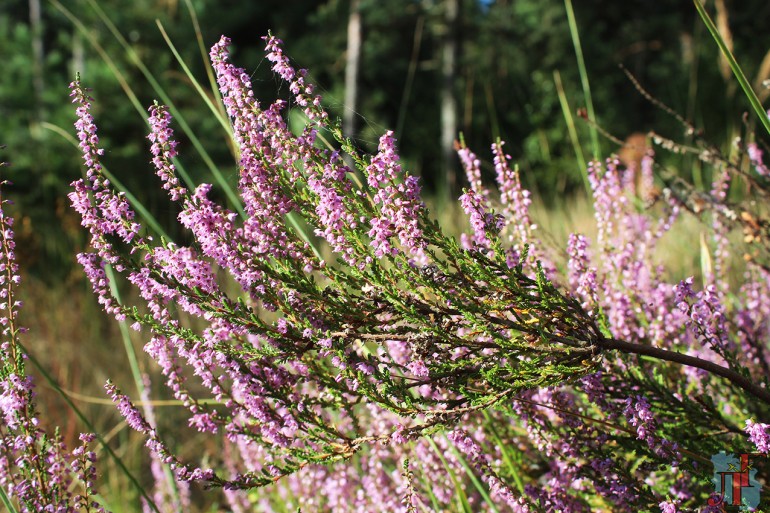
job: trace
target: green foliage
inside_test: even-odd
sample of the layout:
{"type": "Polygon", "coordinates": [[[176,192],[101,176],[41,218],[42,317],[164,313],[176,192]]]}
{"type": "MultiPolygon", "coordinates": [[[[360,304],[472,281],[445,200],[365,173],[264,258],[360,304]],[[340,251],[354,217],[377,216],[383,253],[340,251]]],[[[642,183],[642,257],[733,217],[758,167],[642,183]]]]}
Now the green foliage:
{"type": "MultiPolygon", "coordinates": [[[[66,129],[73,122],[63,100],[76,70],[99,92],[103,140],[121,152],[112,156],[112,171],[130,190],[146,192],[142,200],[151,211],[164,210],[163,226],[172,227],[176,212],[167,209],[148,182],[154,179],[134,171],[146,163],[142,139],[146,127],[119,89],[115,76],[89,40],[53,1],[43,3],[42,27],[44,88],[41,95],[34,91],[35,70],[27,1],[9,0],[0,16],[1,55],[4,65],[0,88],[0,132],[14,166],[9,176],[16,183],[22,217],[19,235],[31,250],[25,261],[40,274],[52,277],[51,267],[66,272],[72,251],[82,245],[62,199],[75,175],[76,152],[47,127],[47,123],[66,129]],[[45,270],[34,266],[53,261],[45,270]]],[[[510,142],[509,151],[520,164],[526,185],[550,201],[579,188],[583,177],[574,164],[575,149],[569,135],[552,72],[560,72],[566,101],[572,109],[585,108],[564,0],[522,1],[499,0],[488,4],[464,0],[460,19],[461,50],[455,91],[459,101],[460,126],[469,147],[479,148],[500,137],[510,142]]],[[[736,129],[721,120],[738,118],[747,105],[718,69],[719,54],[692,6],[678,1],[609,3],[585,0],[574,3],[576,25],[581,39],[598,123],[619,137],[651,130],[676,138],[682,129],[663,113],[651,108],[616,67],[620,62],[655,95],[705,129],[711,140],[730,142],[736,129]]],[[[371,151],[385,127],[403,127],[401,152],[407,167],[433,189],[441,160],[438,144],[424,144],[439,139],[439,43],[444,31],[441,1],[362,0],[363,40],[356,145],[371,151]]],[[[269,29],[287,41],[287,52],[297,58],[299,67],[310,67],[333,116],[342,115],[348,0],[240,3],[199,0],[191,3],[202,21],[202,39],[206,48],[223,33],[232,34],[239,61],[261,63],[250,72],[267,77],[256,37],[269,29]]],[[[160,20],[190,71],[203,84],[206,64],[200,57],[185,2],[101,0],[98,4],[183,113],[195,133],[218,133],[197,92],[169,50],[154,21],[160,20]]],[[[761,0],[749,0],[728,10],[734,50],[750,82],[757,77],[759,66],[770,44],[758,20],[769,15],[770,5],[761,0]]],[[[142,106],[158,96],[110,32],[91,2],[81,0],[64,5],[85,30],[115,61],[142,106]]],[[[215,165],[231,183],[235,173],[227,146],[213,141],[201,141],[215,165]]],[[[272,78],[255,80],[256,96],[268,100],[274,97],[272,78]]],[[[588,148],[590,126],[577,122],[577,142],[588,148]]],[[[189,164],[192,181],[212,171],[198,162],[189,164]]],[[[619,149],[605,140],[603,151],[619,149]]]]}

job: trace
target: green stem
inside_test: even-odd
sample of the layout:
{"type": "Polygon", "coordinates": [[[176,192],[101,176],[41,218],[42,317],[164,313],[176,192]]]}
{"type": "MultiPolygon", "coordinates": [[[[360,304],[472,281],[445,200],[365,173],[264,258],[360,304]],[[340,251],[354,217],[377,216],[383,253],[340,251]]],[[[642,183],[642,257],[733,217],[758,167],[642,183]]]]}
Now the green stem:
{"type": "Polygon", "coordinates": [[[600,150],[598,135],[596,128],[597,123],[593,104],[589,81],[584,59],[577,25],[573,9],[571,0],[564,0],[572,40],[576,55],[579,72],[586,105],[586,109],[589,121],[592,123],[589,128],[594,159],[599,159],[601,155],[600,150]]]}
{"type": "Polygon", "coordinates": [[[728,62],[730,67],[733,72],[750,104],[768,133],[770,135],[770,119],[768,115],[732,53],[721,36],[717,28],[714,24],[709,15],[699,0],[693,0],[697,11],[701,18],[728,62]]]}
{"type": "Polygon", "coordinates": [[[577,158],[586,191],[590,199],[592,193],[590,183],[588,177],[587,164],[578,136],[571,109],[563,87],[559,71],[554,69],[553,75],[558,97],[567,126],[570,139],[577,158]]]}
{"type": "Polygon", "coordinates": [[[5,507],[8,513],[18,513],[18,511],[11,502],[4,489],[0,486],[0,501],[5,507]]]}

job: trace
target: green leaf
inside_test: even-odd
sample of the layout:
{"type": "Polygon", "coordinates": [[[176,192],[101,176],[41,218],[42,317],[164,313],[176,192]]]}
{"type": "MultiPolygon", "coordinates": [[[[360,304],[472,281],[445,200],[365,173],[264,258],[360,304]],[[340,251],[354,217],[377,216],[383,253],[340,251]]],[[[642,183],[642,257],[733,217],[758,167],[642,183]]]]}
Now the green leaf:
{"type": "Polygon", "coordinates": [[[741,68],[705,9],[699,0],[693,0],[698,13],[723,54],[727,60],[729,65],[740,85],[745,95],[766,131],[770,134],[770,119],[767,113],[753,89],[746,78],[741,68]]]}
{"type": "Polygon", "coordinates": [[[5,506],[8,513],[18,513],[18,511],[10,500],[5,491],[3,487],[0,487],[0,502],[5,506]]]}

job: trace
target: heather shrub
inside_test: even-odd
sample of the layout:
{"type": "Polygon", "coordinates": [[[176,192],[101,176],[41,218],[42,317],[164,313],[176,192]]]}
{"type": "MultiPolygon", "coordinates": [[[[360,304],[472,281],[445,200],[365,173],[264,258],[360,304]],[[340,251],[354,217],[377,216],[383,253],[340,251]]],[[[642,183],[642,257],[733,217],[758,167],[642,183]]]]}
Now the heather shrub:
{"type": "Polygon", "coordinates": [[[82,445],[70,451],[64,446],[58,433],[51,434],[43,427],[34,401],[35,386],[25,367],[26,355],[19,338],[27,330],[18,324],[18,312],[22,305],[16,298],[15,289],[20,282],[15,254],[13,218],[6,217],[4,210],[8,200],[0,193],[0,284],[2,339],[0,343],[0,501],[10,513],[15,511],[14,502],[25,512],[55,511],[60,512],[83,511],[105,511],[95,499],[95,453],[88,448],[95,437],[91,434],[80,434],[82,445]]]}
{"type": "MultiPolygon", "coordinates": [[[[759,144],[736,141],[737,161],[703,145],[697,152],[713,171],[712,190],[700,192],[678,179],[666,177],[656,195],[654,154],[649,150],[638,168],[623,168],[615,158],[588,166],[597,233],[594,241],[576,232],[563,249],[544,243],[529,212],[531,200],[500,140],[490,147],[498,187],[492,191],[481,179],[481,160],[460,142],[457,149],[470,185],[459,199],[470,229],[459,240],[446,234],[428,211],[420,195],[420,181],[401,168],[393,134],[385,132],[374,155],[361,153],[327,114],[304,70],[295,70],[275,37],[265,37],[267,60],[293,96],[264,106],[253,95],[250,75],[230,62],[226,37],[210,53],[237,150],[239,205],[219,205],[209,183],[187,188],[176,175],[177,145],[168,108],[155,103],[149,111],[152,164],[189,235],[187,244],[158,237],[144,226],[124,194],[115,190],[102,172],[102,152],[87,90],[77,81],[71,85],[86,176],[73,184],[70,200],[90,235],[90,251],[77,256],[106,312],[149,334],[145,350],[160,367],[171,393],[187,408],[188,427],[161,434],[150,410],[142,411],[111,382],[105,387],[130,426],[145,435],[155,465],[169,465],[178,483],[196,482],[224,489],[232,511],[272,510],[333,511],[683,511],[714,508],[711,456],[721,451],[768,454],[770,447],[770,393],[768,389],[770,296],[762,211],[748,202],[732,203],[727,196],[733,182],[751,183],[751,194],[766,194],[768,176],[759,144]],[[702,268],[696,280],[671,281],[657,249],[684,214],[703,218],[702,268]],[[221,450],[182,460],[176,451],[195,430],[217,441],[221,450]],[[110,289],[109,267],[137,288],[142,304],[121,303],[110,289]],[[736,252],[748,255],[739,284],[728,281],[736,252]],[[286,122],[289,108],[302,111],[306,124],[294,132],[286,122]],[[744,244],[731,243],[730,232],[743,229],[744,244]]],[[[147,508],[184,508],[161,495],[147,508]]]]}

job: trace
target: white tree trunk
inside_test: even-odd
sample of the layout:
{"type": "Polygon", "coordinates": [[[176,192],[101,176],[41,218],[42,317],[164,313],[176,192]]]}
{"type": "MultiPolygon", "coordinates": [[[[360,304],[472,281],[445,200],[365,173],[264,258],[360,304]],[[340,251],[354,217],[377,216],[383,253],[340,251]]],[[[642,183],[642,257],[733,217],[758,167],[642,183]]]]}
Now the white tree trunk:
{"type": "Polygon", "coordinates": [[[443,190],[443,199],[448,200],[450,196],[455,194],[457,185],[454,144],[457,133],[457,100],[455,90],[455,80],[457,72],[458,34],[457,26],[459,15],[460,0],[444,0],[444,9],[445,33],[442,45],[441,101],[441,127],[442,175],[438,190],[443,190]]]}
{"type": "Polygon", "coordinates": [[[356,125],[358,82],[362,37],[360,6],[360,0],[351,0],[350,14],[348,23],[347,38],[347,48],[345,82],[345,92],[343,122],[343,129],[344,135],[353,138],[356,134],[356,125]]]}

